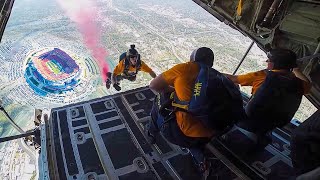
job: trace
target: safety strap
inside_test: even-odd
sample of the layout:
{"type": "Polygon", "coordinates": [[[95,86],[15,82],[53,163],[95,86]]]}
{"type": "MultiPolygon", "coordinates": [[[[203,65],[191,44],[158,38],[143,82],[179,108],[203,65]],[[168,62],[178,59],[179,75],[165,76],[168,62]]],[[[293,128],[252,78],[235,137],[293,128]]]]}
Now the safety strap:
{"type": "Polygon", "coordinates": [[[240,16],[241,16],[242,12],[242,8],[243,2],[242,0],[239,0],[237,8],[237,15],[240,16]]]}
{"type": "Polygon", "coordinates": [[[206,98],[206,90],[209,82],[209,70],[208,66],[201,63],[196,63],[200,66],[200,70],[194,83],[193,89],[193,93],[191,98],[190,101],[183,101],[178,98],[175,92],[174,94],[172,104],[172,105],[180,110],[185,110],[183,111],[189,112],[190,108],[198,108],[199,105],[200,107],[205,100],[202,99],[206,98]],[[196,100],[196,98],[201,98],[196,100]]]}
{"type": "Polygon", "coordinates": [[[177,93],[173,92],[174,94],[173,100],[172,102],[172,106],[177,108],[182,109],[187,111],[189,107],[189,101],[183,101],[179,100],[179,99],[176,94],[177,93]]]}

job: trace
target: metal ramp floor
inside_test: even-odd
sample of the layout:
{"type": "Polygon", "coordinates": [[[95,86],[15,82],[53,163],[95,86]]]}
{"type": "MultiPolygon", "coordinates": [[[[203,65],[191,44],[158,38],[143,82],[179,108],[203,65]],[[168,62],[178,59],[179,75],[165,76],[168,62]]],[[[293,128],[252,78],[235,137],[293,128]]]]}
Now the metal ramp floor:
{"type": "MultiPolygon", "coordinates": [[[[194,166],[188,150],[180,148],[167,142],[160,134],[155,145],[150,145],[146,140],[143,132],[145,125],[150,118],[149,113],[151,109],[153,100],[155,95],[151,90],[145,87],[110,96],[57,108],[51,110],[51,115],[46,128],[47,140],[46,145],[50,179],[118,179],[122,180],[129,179],[188,179],[192,180],[201,178],[194,166]]],[[[214,163],[212,176],[208,179],[248,179],[258,177],[264,179],[268,176],[260,176],[261,172],[252,167],[252,162],[242,158],[242,164],[234,163],[238,161],[233,158],[241,160],[242,156],[235,156],[229,152],[236,151],[218,139],[211,142],[208,149],[213,153],[212,156],[218,158],[214,163]],[[243,163],[246,164],[245,160],[248,162],[248,167],[244,168],[243,163]]],[[[281,151],[275,151],[277,155],[281,155],[281,151]]],[[[261,162],[265,163],[267,159],[261,162]]]]}
{"type": "Polygon", "coordinates": [[[290,146],[289,139],[290,137],[287,133],[280,129],[275,129],[272,133],[272,143],[268,144],[265,148],[258,148],[251,139],[249,135],[242,129],[237,127],[232,131],[227,134],[227,138],[220,137],[210,142],[209,145],[213,147],[217,151],[230,161],[236,166],[245,174],[252,179],[268,179],[285,180],[293,178],[294,179],[295,174],[292,165],[290,155],[290,146]]]}

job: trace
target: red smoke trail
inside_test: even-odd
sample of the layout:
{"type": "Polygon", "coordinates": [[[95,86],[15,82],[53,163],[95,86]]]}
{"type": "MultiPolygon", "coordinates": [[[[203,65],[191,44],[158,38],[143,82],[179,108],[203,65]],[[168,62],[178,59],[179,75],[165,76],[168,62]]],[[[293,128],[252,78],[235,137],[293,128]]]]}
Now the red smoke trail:
{"type": "Polygon", "coordinates": [[[75,22],[77,26],[83,37],[84,42],[86,46],[91,52],[92,56],[96,59],[99,65],[100,70],[102,78],[105,82],[106,78],[106,73],[108,72],[109,68],[105,60],[108,54],[107,50],[100,44],[100,39],[101,35],[98,26],[95,21],[97,18],[97,14],[94,7],[90,1],[91,0],[56,0],[71,20],[75,22]]]}

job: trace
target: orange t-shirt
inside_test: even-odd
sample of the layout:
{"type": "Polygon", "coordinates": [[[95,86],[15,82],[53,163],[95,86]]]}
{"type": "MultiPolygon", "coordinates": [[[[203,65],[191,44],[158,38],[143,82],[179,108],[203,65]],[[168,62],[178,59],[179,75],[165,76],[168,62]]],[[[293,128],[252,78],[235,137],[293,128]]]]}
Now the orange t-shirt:
{"type": "MultiPolygon", "coordinates": [[[[178,98],[182,101],[189,101],[191,100],[194,83],[196,79],[200,69],[196,63],[190,62],[179,64],[161,74],[162,76],[169,86],[174,86],[175,92],[178,98]]],[[[177,123],[181,130],[186,136],[193,137],[211,137],[214,132],[208,128],[203,125],[200,120],[198,120],[188,113],[187,112],[177,111],[176,116],[177,123]]]]}
{"type": "MultiPolygon", "coordinates": [[[[259,87],[261,86],[265,79],[267,74],[268,70],[261,70],[259,71],[253,72],[242,75],[238,75],[237,78],[238,81],[241,86],[252,86],[252,95],[254,95],[259,87]]],[[[303,84],[304,94],[308,94],[310,90],[311,86],[310,84],[304,81],[303,80],[303,84]]],[[[275,71],[277,70],[272,70],[275,71]]]]}
{"type": "MultiPolygon", "coordinates": [[[[125,68],[125,66],[124,59],[119,62],[119,63],[115,68],[113,72],[114,75],[118,75],[122,74],[125,68]]],[[[152,71],[152,69],[148,66],[142,61],[141,60],[141,65],[140,70],[147,73],[151,73],[152,71]]],[[[136,71],[136,67],[134,67],[130,65],[129,67],[128,74],[133,73],[137,72],[136,71]]]]}

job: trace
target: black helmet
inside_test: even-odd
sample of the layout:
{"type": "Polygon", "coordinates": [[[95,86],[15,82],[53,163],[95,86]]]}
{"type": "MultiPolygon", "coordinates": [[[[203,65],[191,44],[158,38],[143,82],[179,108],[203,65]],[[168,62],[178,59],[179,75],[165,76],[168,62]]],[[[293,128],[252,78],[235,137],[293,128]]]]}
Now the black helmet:
{"type": "Polygon", "coordinates": [[[195,49],[192,53],[190,57],[191,62],[192,61],[201,62],[209,66],[210,67],[214,66],[213,65],[214,58],[214,54],[212,50],[210,48],[204,47],[200,47],[202,48],[195,49]]]}
{"type": "Polygon", "coordinates": [[[138,51],[135,49],[135,45],[133,43],[131,46],[130,44],[130,49],[127,51],[126,55],[127,57],[132,56],[137,56],[138,55],[138,51]]]}
{"type": "Polygon", "coordinates": [[[270,50],[267,54],[267,56],[270,60],[270,61],[274,63],[273,69],[291,69],[297,67],[296,60],[297,59],[296,55],[293,51],[286,49],[282,49],[278,48],[280,49],[274,49],[270,50]]]}

